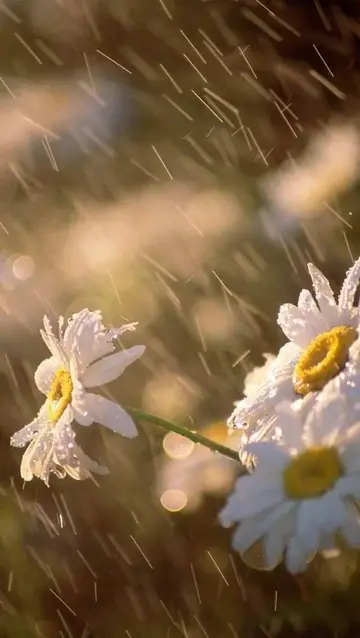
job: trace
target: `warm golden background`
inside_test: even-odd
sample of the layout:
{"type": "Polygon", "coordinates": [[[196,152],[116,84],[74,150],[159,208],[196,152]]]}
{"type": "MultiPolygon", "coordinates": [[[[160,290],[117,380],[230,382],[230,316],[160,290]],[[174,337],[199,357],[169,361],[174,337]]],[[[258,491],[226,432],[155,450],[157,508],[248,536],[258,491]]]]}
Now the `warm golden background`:
{"type": "Polygon", "coordinates": [[[21,450],[9,448],[10,435],[31,419],[42,401],[33,383],[33,372],[46,353],[38,332],[43,313],[68,315],[84,307],[102,310],[106,323],[140,322],[137,333],[124,336],[124,346],[145,342],[147,354],[107,389],[122,403],[144,408],[224,441],[226,431],[222,423],[242,393],[245,374],[263,362],[262,353],[274,353],[284,340],[275,323],[279,303],[295,300],[301,287],[308,285],[305,265],[311,258],[337,286],[359,251],[358,182],[360,166],[359,85],[360,6],[352,0],[4,0],[0,7],[0,292],[1,384],[0,636],[55,638],[194,638],[331,637],[360,635],[358,554],[315,563],[304,577],[293,579],[280,567],[273,573],[254,571],[230,552],[230,533],[218,527],[217,514],[236,476],[235,462],[224,460],[144,424],[136,441],[128,441],[97,426],[78,432],[82,447],[112,471],[98,483],[52,480],[50,490],[37,480],[23,488],[19,473],[21,450]]]}

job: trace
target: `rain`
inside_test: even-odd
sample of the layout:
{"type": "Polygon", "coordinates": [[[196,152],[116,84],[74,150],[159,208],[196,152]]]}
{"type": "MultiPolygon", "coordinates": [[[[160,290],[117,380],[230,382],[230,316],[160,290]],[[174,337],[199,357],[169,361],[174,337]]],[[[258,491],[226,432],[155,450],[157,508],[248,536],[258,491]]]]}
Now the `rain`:
{"type": "Polygon", "coordinates": [[[360,10],[356,2],[315,0],[26,0],[4,0],[0,7],[0,398],[1,402],[0,437],[0,637],[45,638],[285,638],[289,636],[352,638],[360,633],[359,597],[360,589],[359,551],[351,547],[325,548],[300,575],[290,574],[282,562],[270,571],[258,542],[241,555],[232,546],[233,529],[219,524],[219,515],[244,469],[238,458],[245,433],[227,424],[236,403],[251,394],[287,339],[276,322],[281,303],[296,303],[301,289],[312,289],[306,265],[311,261],[323,272],[338,295],[346,273],[358,258],[360,246],[356,199],[359,193],[360,129],[358,111],[360,10]],[[45,315],[58,335],[58,317],[68,319],[86,309],[101,312],[105,329],[133,326],[114,338],[116,352],[143,344],[147,350],[118,378],[95,387],[94,393],[119,405],[136,421],[137,437],[127,438],[96,421],[74,426],[87,480],[74,480],[66,462],[51,452],[48,486],[36,471],[31,481],[21,478],[23,448],[9,445],[13,435],[34,420],[45,400],[33,377],[40,363],[50,355],[40,335],[45,315]],[[109,471],[95,473],[94,464],[109,471]]]}

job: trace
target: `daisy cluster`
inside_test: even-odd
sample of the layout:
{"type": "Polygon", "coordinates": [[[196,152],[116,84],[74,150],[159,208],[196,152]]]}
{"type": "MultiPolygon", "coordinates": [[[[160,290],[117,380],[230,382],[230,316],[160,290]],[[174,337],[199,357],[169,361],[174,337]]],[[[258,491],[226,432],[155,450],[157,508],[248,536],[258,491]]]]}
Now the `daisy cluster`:
{"type": "Polygon", "coordinates": [[[66,322],[60,317],[58,324],[58,334],[54,334],[49,318],[44,317],[44,330],[39,331],[51,355],[38,366],[35,375],[35,382],[38,388],[45,396],[45,400],[35,419],[11,437],[11,445],[18,447],[28,446],[22,458],[20,472],[23,479],[28,482],[35,476],[41,479],[48,485],[50,474],[54,473],[58,478],[63,478],[67,475],[78,480],[89,478],[92,473],[105,474],[109,471],[88,457],[77,444],[73,427],[75,423],[88,426],[95,422],[123,435],[131,438],[137,436],[137,429],[132,419],[118,404],[98,394],[92,393],[92,389],[112,381],[120,376],[127,366],[140,357],[145,350],[145,346],[136,346],[116,352],[113,341],[126,331],[135,329],[136,324],[128,324],[119,328],[104,329],[100,311],[92,312],[85,308],[66,322]]]}
{"type": "MultiPolygon", "coordinates": [[[[288,340],[276,357],[267,354],[263,369],[253,371],[245,381],[244,399],[238,402],[229,420],[229,426],[236,429],[240,461],[247,467],[248,475],[240,477],[219,518],[224,526],[237,525],[232,544],[243,555],[260,548],[262,565],[269,570],[284,560],[290,572],[302,572],[318,551],[332,554],[344,545],[360,549],[360,310],[354,301],[360,278],[360,258],[347,274],[337,300],[327,279],[313,264],[308,266],[315,297],[307,290],[300,291],[298,305],[286,304],[279,309],[278,322],[288,340]]],[[[86,427],[95,422],[127,437],[136,437],[137,430],[133,420],[121,406],[91,390],[117,379],[128,365],[140,357],[146,348],[141,346],[115,351],[114,341],[126,331],[135,329],[136,323],[108,329],[103,326],[101,313],[84,309],[66,321],[60,317],[56,335],[47,316],[41,335],[51,355],[40,364],[35,373],[35,384],[46,397],[35,419],[12,436],[10,445],[27,448],[22,458],[20,472],[26,482],[37,476],[48,485],[51,472],[61,479],[67,475],[78,480],[89,478],[93,473],[106,474],[107,469],[89,458],[76,443],[75,423],[86,427]]]]}
{"type": "Polygon", "coordinates": [[[245,387],[245,398],[238,402],[228,424],[241,431],[240,458],[250,473],[237,479],[234,490],[219,516],[223,526],[237,524],[233,539],[233,547],[244,556],[255,547],[260,550],[264,567],[270,570],[284,559],[289,572],[296,573],[303,571],[318,551],[323,553],[339,551],[344,545],[360,549],[360,311],[355,299],[360,277],[360,258],[348,272],[337,300],[328,280],[313,264],[308,265],[315,297],[307,290],[301,290],[297,306],[287,303],[280,308],[278,322],[288,340],[274,359],[268,359],[263,371],[266,380],[245,387]]]}

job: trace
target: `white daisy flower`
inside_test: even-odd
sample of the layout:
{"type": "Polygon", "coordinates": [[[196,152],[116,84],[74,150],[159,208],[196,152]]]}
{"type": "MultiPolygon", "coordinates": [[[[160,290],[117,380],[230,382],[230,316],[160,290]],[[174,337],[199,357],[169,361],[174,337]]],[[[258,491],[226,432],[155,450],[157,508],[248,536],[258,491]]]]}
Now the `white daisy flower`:
{"type": "Polygon", "coordinates": [[[327,279],[313,264],[307,265],[312,280],[316,301],[308,290],[302,290],[299,297],[298,305],[286,304],[281,306],[278,317],[278,322],[289,341],[280,350],[273,364],[266,367],[267,379],[251,395],[237,404],[229,420],[229,425],[238,428],[245,428],[248,441],[257,440],[265,436],[276,437],[279,433],[274,406],[285,400],[294,401],[300,397],[311,396],[314,403],[325,386],[343,372],[347,373],[351,366],[357,363],[359,347],[360,309],[353,304],[360,277],[360,258],[354,265],[348,272],[337,301],[327,279]]]}
{"type": "Polygon", "coordinates": [[[47,413],[47,407],[43,406],[35,420],[20,431],[14,434],[11,440],[11,445],[18,447],[23,447],[30,442],[29,446],[23,455],[20,470],[21,477],[26,481],[30,481],[35,475],[49,485],[50,472],[55,474],[59,478],[63,478],[67,475],[77,480],[83,480],[89,478],[92,472],[104,475],[108,473],[107,468],[99,465],[85,454],[75,441],[75,434],[68,420],[68,414],[63,414],[55,424],[49,421],[47,413]]]}
{"type": "Polygon", "coordinates": [[[256,460],[256,469],[247,476],[239,477],[234,490],[220,516],[223,526],[240,523],[233,537],[233,547],[243,554],[260,542],[262,546],[264,567],[270,569],[276,566],[285,554],[285,562],[289,571],[295,573],[303,571],[316,552],[335,547],[339,537],[351,547],[360,548],[360,512],[356,502],[360,497],[360,424],[349,424],[345,402],[336,393],[324,400],[320,400],[304,420],[304,411],[287,402],[278,406],[278,420],[283,433],[283,441],[281,445],[269,440],[248,444],[248,451],[256,460]]]}
{"type": "MultiPolygon", "coordinates": [[[[244,383],[244,399],[235,403],[236,407],[234,412],[228,421],[228,424],[235,428],[242,436],[239,440],[239,450],[240,460],[243,464],[247,464],[252,461],[246,450],[246,445],[249,441],[249,436],[247,424],[245,422],[241,423],[237,416],[242,410],[246,410],[249,403],[255,396],[260,386],[267,381],[268,376],[272,369],[276,357],[268,353],[264,353],[265,363],[263,366],[256,367],[246,375],[244,383]]],[[[273,422],[270,418],[264,422],[264,428],[259,426],[252,438],[252,440],[262,439],[273,422]]]]}
{"type": "Polygon", "coordinates": [[[137,346],[111,354],[114,349],[113,340],[127,330],[133,330],[136,324],[129,324],[117,329],[105,329],[102,324],[100,311],[93,312],[84,309],[69,320],[64,330],[64,319],[59,319],[59,335],[55,337],[48,318],[44,317],[44,331],[40,331],[43,339],[50,351],[52,356],[41,363],[35,373],[35,381],[38,388],[46,397],[43,408],[34,422],[20,431],[26,434],[29,428],[33,428],[39,418],[41,424],[46,413],[46,420],[55,426],[63,416],[68,424],[75,420],[84,426],[97,422],[127,437],[137,436],[137,429],[132,419],[118,404],[87,390],[107,383],[119,377],[126,367],[140,357],[145,350],[145,346],[137,346]]]}

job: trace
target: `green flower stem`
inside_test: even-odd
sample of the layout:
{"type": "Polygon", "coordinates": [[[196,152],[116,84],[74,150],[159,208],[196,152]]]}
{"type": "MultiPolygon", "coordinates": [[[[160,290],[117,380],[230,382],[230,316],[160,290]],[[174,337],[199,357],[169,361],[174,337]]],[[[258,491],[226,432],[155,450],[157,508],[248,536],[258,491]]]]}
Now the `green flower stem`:
{"type": "Polygon", "coordinates": [[[240,461],[238,452],[220,444],[219,444],[196,432],[169,421],[148,413],[136,408],[127,407],[127,412],[134,417],[135,420],[139,420],[157,425],[170,432],[174,432],[198,444],[200,444],[215,452],[219,453],[240,463],[240,461]]]}

